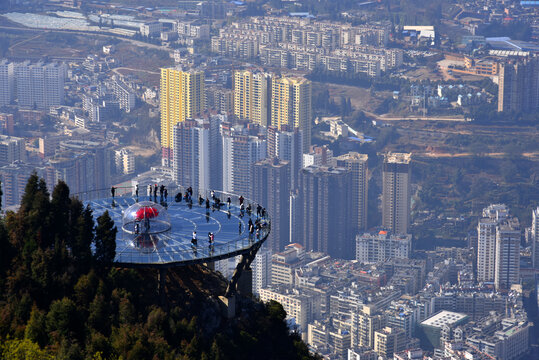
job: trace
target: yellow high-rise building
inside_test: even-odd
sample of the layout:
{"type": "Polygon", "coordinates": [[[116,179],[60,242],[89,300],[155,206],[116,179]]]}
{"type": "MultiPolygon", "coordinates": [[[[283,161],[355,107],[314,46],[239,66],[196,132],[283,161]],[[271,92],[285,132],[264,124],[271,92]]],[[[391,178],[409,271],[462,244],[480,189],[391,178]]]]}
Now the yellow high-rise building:
{"type": "Polygon", "coordinates": [[[172,166],[173,149],[172,132],[175,125],[195,116],[203,111],[205,107],[204,76],[203,72],[194,70],[184,71],[173,68],[161,68],[160,95],[161,125],[161,140],[163,164],[168,166],[172,166]]]}
{"type": "Polygon", "coordinates": [[[303,132],[303,143],[302,148],[303,152],[308,152],[311,141],[312,102],[312,89],[311,82],[307,79],[295,77],[284,77],[272,80],[271,101],[271,125],[280,129],[285,127],[289,129],[298,128],[303,132]]]}
{"type": "Polygon", "coordinates": [[[258,72],[256,73],[246,70],[244,71],[236,71],[234,74],[234,113],[240,120],[245,120],[265,126],[267,126],[269,119],[271,84],[271,75],[258,72]]]}

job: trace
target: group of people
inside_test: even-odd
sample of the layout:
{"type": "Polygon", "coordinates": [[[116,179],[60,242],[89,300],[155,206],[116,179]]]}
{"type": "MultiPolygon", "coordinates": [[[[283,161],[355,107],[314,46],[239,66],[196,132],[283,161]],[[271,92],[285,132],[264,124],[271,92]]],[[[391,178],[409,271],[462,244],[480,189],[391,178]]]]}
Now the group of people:
{"type": "MultiPolygon", "coordinates": [[[[147,195],[150,201],[152,201],[152,194],[153,196],[153,201],[157,203],[157,194],[159,190],[160,202],[168,202],[168,190],[164,184],[159,186],[156,184],[149,184],[147,188],[147,195]]],[[[135,196],[138,202],[139,194],[139,186],[137,183],[135,186],[135,196]]],[[[112,186],[110,192],[111,190],[111,195],[114,200],[116,193],[116,187],[112,186]]]]}
{"type": "Polygon", "coordinates": [[[181,194],[183,193],[181,191],[176,194],[175,197],[175,201],[177,202],[181,202],[183,197],[183,199],[187,204],[192,205],[192,201],[193,191],[191,187],[190,187],[186,189],[185,194],[181,194]]]}
{"type": "MultiPolygon", "coordinates": [[[[254,222],[250,217],[253,211],[251,203],[245,205],[245,199],[242,195],[238,198],[240,211],[239,216],[241,219],[247,213],[249,216],[248,226],[249,238],[252,239],[253,237],[260,238],[261,229],[267,224],[260,220],[266,218],[266,209],[259,204],[256,207],[256,218],[254,222]]],[[[210,207],[213,211],[220,210],[224,204],[219,197],[216,197],[215,191],[211,189],[209,198],[204,198],[199,194],[198,202],[201,207],[204,203],[208,215],[210,207]]],[[[157,193],[159,192],[160,201],[168,202],[168,190],[165,185],[149,184],[147,188],[147,195],[150,201],[157,202],[157,193]]],[[[193,203],[193,189],[190,187],[185,190],[185,193],[179,192],[174,197],[176,202],[184,201],[191,207],[193,203]]],[[[210,251],[213,251],[214,241],[215,236],[212,232],[208,232],[208,240],[210,251]]],[[[198,241],[196,231],[193,231],[191,242],[194,251],[196,252],[198,241]]],[[[226,201],[228,212],[228,217],[230,220],[230,214],[232,199],[228,196],[226,201]]],[[[139,192],[139,185],[135,185],[135,195],[138,202],[139,192]]],[[[113,185],[111,188],[111,193],[113,201],[116,193],[116,189],[113,185]]],[[[135,234],[140,233],[140,229],[139,224],[135,224],[135,234]]],[[[242,222],[240,219],[239,224],[239,233],[242,234],[242,222]]],[[[145,230],[149,229],[149,224],[145,224],[145,230]]]]}
{"type": "MultiPolygon", "coordinates": [[[[160,202],[167,202],[168,200],[168,190],[165,185],[160,184],[162,185],[158,186],[157,184],[151,185],[153,184],[149,184],[147,188],[147,195],[150,201],[152,201],[152,193],[153,195],[153,201],[157,203],[157,192],[159,191],[160,202]]],[[[138,186],[137,184],[136,191],[137,197],[138,199],[138,186]]]]}

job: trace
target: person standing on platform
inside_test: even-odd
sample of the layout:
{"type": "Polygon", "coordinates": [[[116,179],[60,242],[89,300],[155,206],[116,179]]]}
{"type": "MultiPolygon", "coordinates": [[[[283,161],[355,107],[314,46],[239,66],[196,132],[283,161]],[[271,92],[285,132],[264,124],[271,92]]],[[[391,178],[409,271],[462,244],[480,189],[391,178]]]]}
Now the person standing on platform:
{"type": "Polygon", "coordinates": [[[168,200],[168,191],[165,187],[164,192],[164,197],[166,203],[168,200]]]}
{"type": "Polygon", "coordinates": [[[111,188],[111,195],[114,200],[115,195],[115,191],[116,189],[113,185],[111,188]]]}
{"type": "Polygon", "coordinates": [[[227,199],[228,209],[230,209],[231,205],[231,199],[229,196],[227,199]]]}
{"type": "Polygon", "coordinates": [[[139,192],[139,186],[140,185],[136,184],[135,189],[135,195],[138,200],[139,192]]]}

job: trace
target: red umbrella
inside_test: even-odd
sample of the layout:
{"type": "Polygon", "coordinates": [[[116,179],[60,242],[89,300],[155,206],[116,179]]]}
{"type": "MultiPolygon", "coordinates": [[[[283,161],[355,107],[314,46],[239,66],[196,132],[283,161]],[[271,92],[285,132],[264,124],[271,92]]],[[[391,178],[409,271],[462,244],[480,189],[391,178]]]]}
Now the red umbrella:
{"type": "Polygon", "coordinates": [[[149,206],[145,206],[140,208],[136,211],[136,216],[137,220],[141,220],[147,218],[152,218],[156,217],[159,213],[157,209],[154,207],[149,206]]]}

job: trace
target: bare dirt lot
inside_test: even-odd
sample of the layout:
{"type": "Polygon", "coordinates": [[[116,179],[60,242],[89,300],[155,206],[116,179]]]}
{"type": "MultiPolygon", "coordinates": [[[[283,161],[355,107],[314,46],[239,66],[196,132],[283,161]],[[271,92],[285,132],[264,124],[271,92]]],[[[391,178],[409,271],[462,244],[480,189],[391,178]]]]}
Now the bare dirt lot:
{"type": "Polygon", "coordinates": [[[337,102],[339,102],[341,97],[350,98],[351,103],[353,108],[371,112],[375,110],[376,108],[383,100],[380,93],[375,97],[372,96],[369,89],[353,86],[344,85],[336,84],[325,83],[321,86],[327,86],[329,91],[330,96],[337,102]]]}

